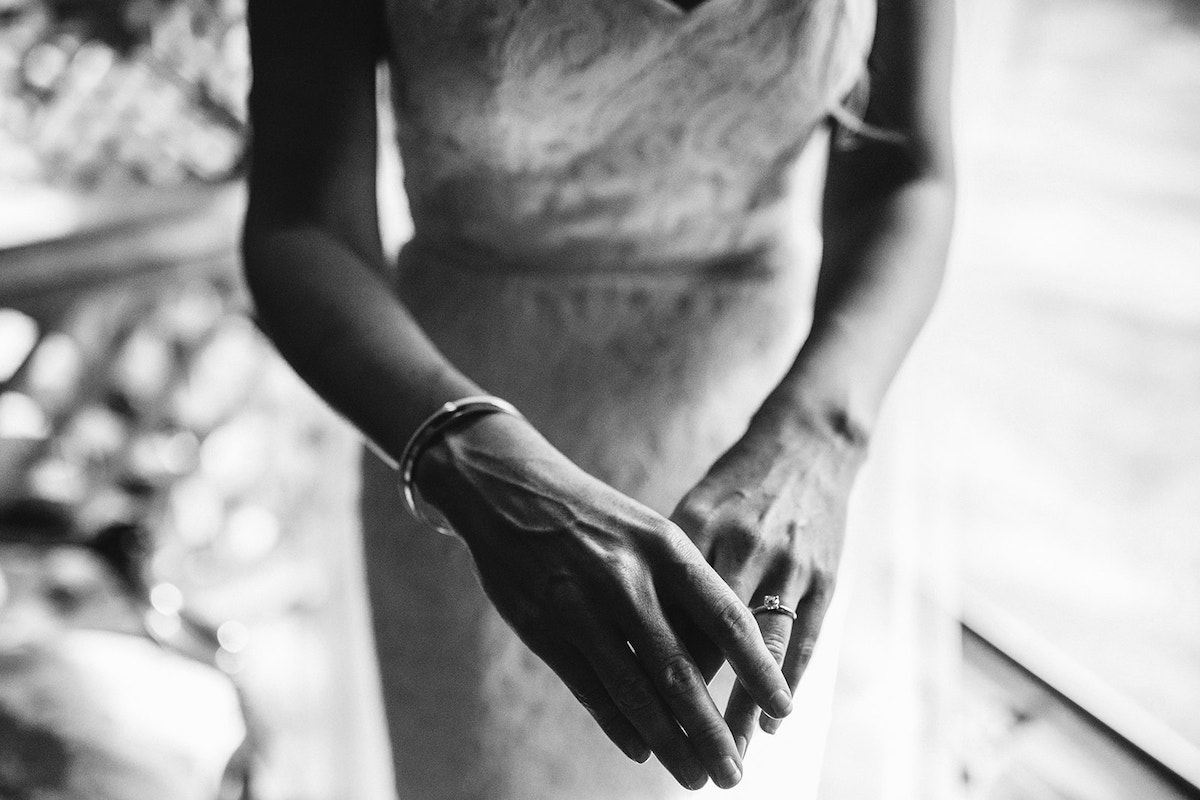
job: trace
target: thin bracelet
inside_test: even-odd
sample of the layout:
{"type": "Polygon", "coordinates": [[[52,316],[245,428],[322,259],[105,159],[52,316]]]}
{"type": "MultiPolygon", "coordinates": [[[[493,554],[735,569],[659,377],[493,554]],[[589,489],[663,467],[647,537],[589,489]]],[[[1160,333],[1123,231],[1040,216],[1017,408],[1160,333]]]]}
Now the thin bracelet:
{"type": "Polygon", "coordinates": [[[400,477],[400,488],[408,510],[419,521],[446,535],[454,535],[454,530],[443,520],[433,519],[418,506],[417,494],[413,481],[416,464],[420,457],[450,426],[467,417],[493,413],[504,413],[523,419],[523,415],[510,403],[498,397],[487,395],[466,397],[446,403],[427,419],[415,430],[402,451],[398,466],[400,477]]]}

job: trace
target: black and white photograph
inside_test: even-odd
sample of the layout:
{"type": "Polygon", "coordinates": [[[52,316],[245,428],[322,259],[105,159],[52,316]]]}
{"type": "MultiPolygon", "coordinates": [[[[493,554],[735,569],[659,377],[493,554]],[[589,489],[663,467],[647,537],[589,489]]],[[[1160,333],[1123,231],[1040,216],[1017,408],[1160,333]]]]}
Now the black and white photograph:
{"type": "Polygon", "coordinates": [[[1072,800],[1200,799],[1200,0],[0,0],[0,800],[1072,800]]]}

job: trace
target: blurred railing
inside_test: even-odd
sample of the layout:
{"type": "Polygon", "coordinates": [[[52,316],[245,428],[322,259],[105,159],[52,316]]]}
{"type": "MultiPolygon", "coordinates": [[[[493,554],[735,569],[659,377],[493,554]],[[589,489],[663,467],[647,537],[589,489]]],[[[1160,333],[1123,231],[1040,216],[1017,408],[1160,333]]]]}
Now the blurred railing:
{"type": "MultiPolygon", "coordinates": [[[[92,222],[58,239],[24,243],[0,251],[0,673],[11,692],[0,691],[0,724],[32,726],[25,688],[57,659],[13,662],[14,652],[59,653],[83,630],[146,639],[206,664],[235,681],[262,735],[255,768],[257,797],[335,797],[351,786],[348,726],[354,724],[332,677],[357,655],[345,645],[343,604],[359,587],[338,585],[346,540],[354,538],[357,443],[353,434],[293,375],[252,323],[237,267],[236,248],[243,193],[237,184],[135,192],[121,211],[98,204],[92,222]]],[[[0,737],[0,762],[24,765],[12,775],[0,768],[0,792],[46,788],[44,749],[18,747],[19,737],[0,737]]],[[[171,671],[145,659],[138,681],[185,687],[171,671]]],[[[163,717],[145,724],[168,732],[186,721],[164,706],[163,717]]],[[[78,747],[80,732],[48,725],[36,729],[78,747]]],[[[146,774],[159,773],[170,759],[144,755],[146,774]]],[[[229,739],[214,734],[191,743],[201,750],[229,739]]],[[[184,729],[242,722],[196,718],[184,729]]],[[[85,675],[105,674],[99,661],[85,675]]],[[[122,749],[118,731],[107,745],[122,749]]],[[[191,775],[190,792],[205,783],[191,775]]]]}

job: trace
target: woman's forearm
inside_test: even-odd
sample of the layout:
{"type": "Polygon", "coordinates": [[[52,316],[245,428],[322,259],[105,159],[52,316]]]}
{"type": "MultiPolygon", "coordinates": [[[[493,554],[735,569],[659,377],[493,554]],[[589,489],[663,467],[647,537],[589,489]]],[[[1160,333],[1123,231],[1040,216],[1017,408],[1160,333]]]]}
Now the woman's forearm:
{"type": "Polygon", "coordinates": [[[825,255],[819,279],[811,331],[792,367],[767,404],[782,405],[852,441],[866,444],[888,387],[929,314],[941,283],[953,214],[954,188],[952,176],[944,174],[922,174],[891,183],[844,211],[826,211],[825,255]]]}
{"type": "Polygon", "coordinates": [[[249,180],[250,198],[243,239],[244,270],[262,325],[287,360],[320,395],[384,450],[396,457],[411,433],[440,403],[478,390],[441,356],[388,286],[379,236],[375,178],[377,167],[377,71],[386,49],[384,7],[374,0],[296,0],[286,3],[252,0],[248,6],[253,80],[249,101],[253,132],[249,180]]]}
{"type": "Polygon", "coordinates": [[[870,99],[863,122],[892,134],[887,138],[863,136],[854,148],[836,150],[830,157],[825,192],[823,221],[825,248],[810,334],[795,363],[773,398],[787,407],[816,417],[850,440],[866,443],[886,391],[929,313],[941,283],[953,216],[955,188],[950,113],[954,23],[953,0],[879,0],[876,33],[869,61],[870,99]]]}
{"type": "Polygon", "coordinates": [[[261,323],[287,361],[328,402],[387,453],[396,459],[410,434],[437,407],[448,400],[476,393],[480,390],[441,355],[387,285],[383,276],[341,240],[316,226],[262,223],[250,214],[243,246],[247,278],[261,323]]]}

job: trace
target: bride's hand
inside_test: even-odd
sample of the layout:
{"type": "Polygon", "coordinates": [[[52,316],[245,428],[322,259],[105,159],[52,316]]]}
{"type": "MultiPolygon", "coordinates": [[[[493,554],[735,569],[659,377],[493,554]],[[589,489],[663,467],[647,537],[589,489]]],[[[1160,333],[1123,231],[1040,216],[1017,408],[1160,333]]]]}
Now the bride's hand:
{"type": "Polygon", "coordinates": [[[709,694],[705,681],[668,618],[682,619],[701,630],[733,666],[754,703],[781,717],[790,711],[791,698],[781,671],[765,645],[750,611],[675,524],[582,471],[519,418],[493,413],[453,430],[420,457],[415,481],[424,499],[439,509],[468,545],[486,593],[513,629],[562,679],[617,746],[632,759],[644,762],[652,750],[682,785],[698,789],[710,775],[719,786],[733,786],[741,777],[741,759],[729,728],[709,694]]]}
{"type": "MultiPolygon", "coordinates": [[[[705,477],[684,497],[670,518],[684,530],[742,601],[753,607],[764,605],[764,597],[773,596],[797,614],[795,620],[784,611],[763,610],[755,614],[764,639],[781,666],[793,692],[806,668],[834,590],[843,543],[847,502],[853,480],[865,453],[865,444],[788,409],[775,409],[769,405],[760,410],[746,434],[716,462],[705,477]]],[[[760,708],[739,681],[731,694],[725,716],[741,754],[745,753],[760,708]]],[[[722,662],[715,648],[699,630],[685,637],[705,676],[710,679],[722,662]]],[[[766,708],[759,725],[770,734],[779,728],[780,720],[766,708]]]]}

